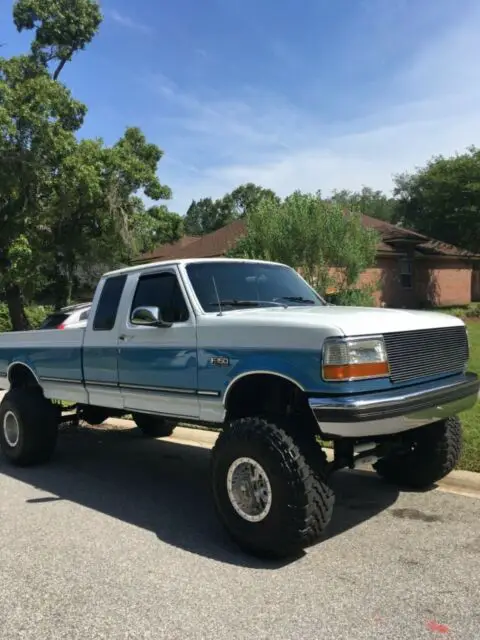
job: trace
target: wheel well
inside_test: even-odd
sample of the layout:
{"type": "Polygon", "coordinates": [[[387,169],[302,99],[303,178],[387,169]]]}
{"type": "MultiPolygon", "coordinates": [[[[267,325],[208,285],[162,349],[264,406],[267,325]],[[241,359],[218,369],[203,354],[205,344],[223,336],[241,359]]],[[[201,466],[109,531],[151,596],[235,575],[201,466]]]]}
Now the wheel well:
{"type": "Polygon", "coordinates": [[[8,377],[11,388],[26,388],[39,387],[38,381],[34,374],[28,366],[19,363],[11,366],[8,373],[8,377]]]}
{"type": "Polygon", "coordinates": [[[231,387],[226,399],[226,417],[227,421],[248,417],[272,417],[279,416],[291,418],[295,417],[303,425],[308,425],[318,435],[318,426],[309,407],[306,394],[294,383],[284,378],[271,374],[252,374],[241,378],[231,387]]]}

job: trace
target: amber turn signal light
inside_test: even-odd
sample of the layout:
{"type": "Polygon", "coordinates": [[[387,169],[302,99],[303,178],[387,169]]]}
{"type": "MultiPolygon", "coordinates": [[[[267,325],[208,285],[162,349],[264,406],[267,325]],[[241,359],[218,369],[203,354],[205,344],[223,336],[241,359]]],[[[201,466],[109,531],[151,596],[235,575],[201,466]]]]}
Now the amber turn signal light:
{"type": "Polygon", "coordinates": [[[389,373],[388,362],[379,362],[377,363],[365,363],[341,365],[324,365],[323,370],[323,376],[325,380],[337,381],[362,378],[386,377],[389,373]]]}

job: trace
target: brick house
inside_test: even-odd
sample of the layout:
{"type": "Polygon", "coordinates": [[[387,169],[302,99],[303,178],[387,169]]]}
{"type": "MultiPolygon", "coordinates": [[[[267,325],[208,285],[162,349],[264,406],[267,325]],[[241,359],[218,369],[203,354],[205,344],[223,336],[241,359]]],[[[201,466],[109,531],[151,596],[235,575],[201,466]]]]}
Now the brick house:
{"type": "MultiPolygon", "coordinates": [[[[376,285],[376,304],[390,307],[409,308],[429,306],[444,306],[463,305],[480,300],[480,256],[476,255],[409,230],[400,228],[380,220],[364,215],[362,219],[365,226],[375,229],[381,238],[377,247],[376,265],[363,273],[360,278],[360,283],[376,285]]],[[[242,220],[237,220],[222,228],[201,237],[187,236],[175,243],[161,246],[149,253],[139,257],[135,262],[142,263],[173,259],[222,257],[246,231],[245,224],[242,220]]]]}

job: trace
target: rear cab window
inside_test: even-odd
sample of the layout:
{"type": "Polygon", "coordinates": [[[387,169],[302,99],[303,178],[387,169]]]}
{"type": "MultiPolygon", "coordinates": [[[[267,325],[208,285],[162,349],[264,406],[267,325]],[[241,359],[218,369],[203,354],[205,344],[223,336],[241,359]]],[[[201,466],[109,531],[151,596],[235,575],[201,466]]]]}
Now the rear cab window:
{"type": "Polygon", "coordinates": [[[93,331],[110,331],[114,328],[120,302],[127,278],[127,275],[111,276],[105,281],[95,313],[93,324],[93,331]]]}

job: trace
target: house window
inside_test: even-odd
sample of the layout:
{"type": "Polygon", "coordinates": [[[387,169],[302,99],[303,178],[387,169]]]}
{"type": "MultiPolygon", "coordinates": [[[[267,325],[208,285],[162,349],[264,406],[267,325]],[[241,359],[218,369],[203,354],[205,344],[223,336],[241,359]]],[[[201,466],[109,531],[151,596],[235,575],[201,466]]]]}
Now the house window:
{"type": "Polygon", "coordinates": [[[412,276],[413,270],[412,259],[405,258],[400,260],[400,281],[402,287],[408,289],[412,288],[412,276]]]}

